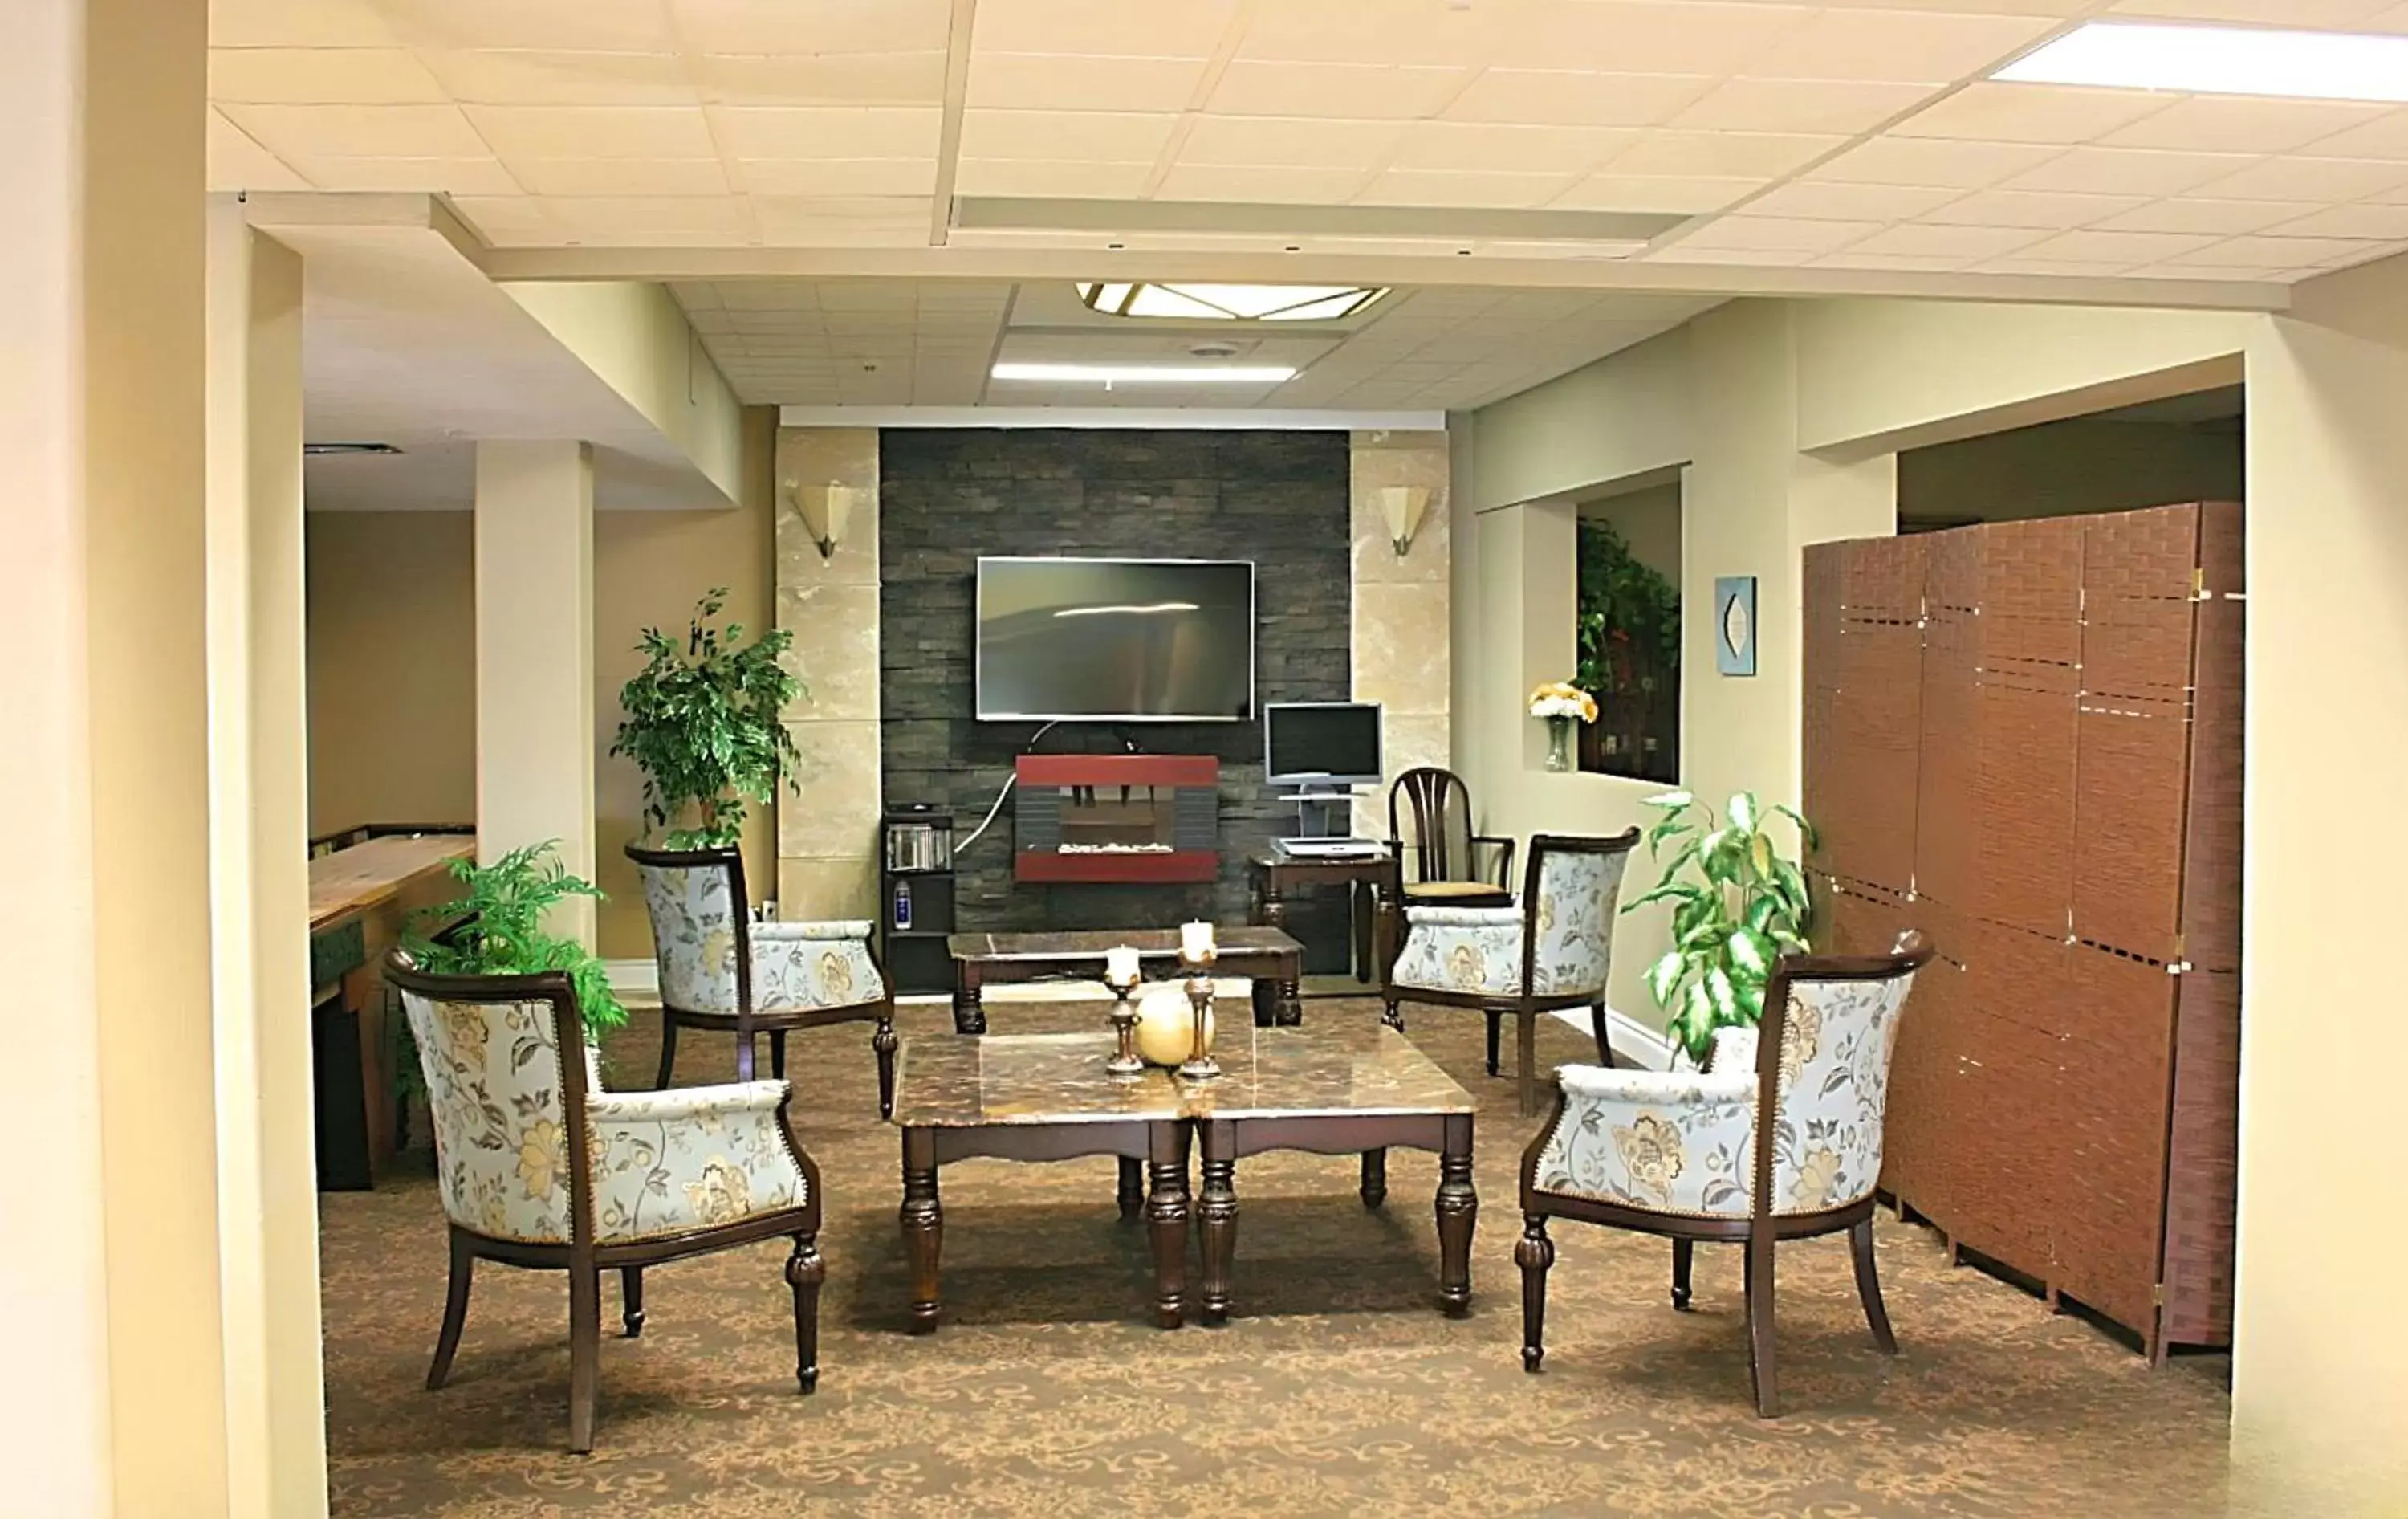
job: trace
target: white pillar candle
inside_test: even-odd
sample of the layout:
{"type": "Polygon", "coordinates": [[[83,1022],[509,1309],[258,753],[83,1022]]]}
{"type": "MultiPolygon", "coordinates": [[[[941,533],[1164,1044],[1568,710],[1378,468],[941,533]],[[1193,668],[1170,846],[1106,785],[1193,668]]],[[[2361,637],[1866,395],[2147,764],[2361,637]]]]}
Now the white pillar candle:
{"type": "Polygon", "coordinates": [[[1126,986],[1135,983],[1140,978],[1140,956],[1137,949],[1130,946],[1119,946],[1107,950],[1106,981],[1114,986],[1126,986]]]}
{"type": "Polygon", "coordinates": [[[1214,953],[1213,926],[1208,922],[1192,922],[1182,924],[1181,931],[1181,953],[1185,960],[1192,962],[1201,961],[1214,953]]]}

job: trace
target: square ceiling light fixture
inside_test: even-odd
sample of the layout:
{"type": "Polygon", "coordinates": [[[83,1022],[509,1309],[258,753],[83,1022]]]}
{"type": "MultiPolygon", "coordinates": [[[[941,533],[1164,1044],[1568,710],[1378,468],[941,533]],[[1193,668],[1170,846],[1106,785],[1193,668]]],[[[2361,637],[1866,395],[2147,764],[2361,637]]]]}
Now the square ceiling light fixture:
{"type": "Polygon", "coordinates": [[[2000,68],[1993,77],[2005,81],[2192,93],[2378,102],[2408,102],[2408,36],[2174,24],[2090,22],[2000,68]]]}
{"type": "Polygon", "coordinates": [[[1194,320],[1272,322],[1334,320],[1354,315],[1387,294],[1385,287],[1125,282],[1082,282],[1076,286],[1082,303],[1100,313],[1113,316],[1194,320]]]}

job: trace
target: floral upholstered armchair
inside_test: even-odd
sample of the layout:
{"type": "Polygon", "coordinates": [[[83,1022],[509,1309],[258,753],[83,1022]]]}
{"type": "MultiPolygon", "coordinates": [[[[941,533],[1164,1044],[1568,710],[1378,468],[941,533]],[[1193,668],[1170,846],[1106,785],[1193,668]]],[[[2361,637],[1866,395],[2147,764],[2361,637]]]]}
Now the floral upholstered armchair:
{"type": "Polygon", "coordinates": [[[1759,1413],[1770,1418],[1777,1410],[1773,1349],[1773,1254],[1776,1240],[1846,1230],[1851,1238],[1858,1291],[1877,1347],[1897,1353],[1874,1268],[1871,1215],[1881,1164],[1888,1078],[1899,1020],[1917,971],[1932,955],[1918,935],[1909,935],[1884,957],[1788,956],[1780,961],[1768,983],[1762,1027],[1718,1029],[1706,1071],[1652,1072],[1567,1067],[1558,1071],[1559,1104],[1524,1156],[1522,1189],[1526,1228],[1515,1254],[1525,1276],[1525,1366],[1535,1372],[1543,1357],[1545,1277],[1555,1256],[1545,1221],[1560,1216],[1668,1236],[1673,1240],[1672,1302],[1687,1307],[1693,1246],[1699,1240],[1745,1245],[1750,1355],[1759,1413]]]}
{"type": "Polygon", "coordinates": [[[882,1118],[892,1111],[896,1039],[891,992],[869,944],[874,925],[867,920],[809,923],[753,922],[749,910],[741,856],[735,849],[666,853],[628,847],[641,880],[655,946],[663,1015],[662,1051],[656,1086],[669,1086],[680,1028],[695,1027],[736,1033],[738,1078],[752,1078],[755,1032],[769,1033],[772,1075],[785,1076],[786,1035],[792,1031],[843,1022],[873,1022],[882,1118]]]}
{"type": "Polygon", "coordinates": [[[816,1246],[823,1208],[817,1169],[788,1122],[789,1087],[781,1080],[624,1095],[603,1090],[572,986],[564,974],[481,978],[425,976],[398,953],[387,963],[387,982],[399,991],[421,1057],[437,1149],[439,1190],[451,1228],[451,1286],[427,1387],[438,1390],[447,1380],[464,1325],[475,1260],[566,1270],[570,1285],[571,1448],[581,1453],[593,1446],[601,1272],[621,1271],[624,1328],[633,1338],[643,1328],[642,1271],[646,1266],[783,1236],[794,1241],[785,1274],[794,1297],[799,1387],[808,1394],[817,1383],[817,1307],[825,1268],[816,1246]]]}
{"type": "Polygon", "coordinates": [[[1400,1002],[1476,1008],[1487,1018],[1486,1069],[1497,1075],[1501,1018],[1516,1016],[1521,1111],[1536,1111],[1535,1025],[1538,1013],[1576,1007],[1589,1008],[1600,1060],[1611,1063],[1604,1007],[1621,879],[1640,832],[1634,827],[1612,838],[1538,835],[1531,840],[1523,896],[1515,905],[1479,907],[1407,906],[1405,933],[1382,991],[1387,1024],[1403,1029],[1400,1002]]]}

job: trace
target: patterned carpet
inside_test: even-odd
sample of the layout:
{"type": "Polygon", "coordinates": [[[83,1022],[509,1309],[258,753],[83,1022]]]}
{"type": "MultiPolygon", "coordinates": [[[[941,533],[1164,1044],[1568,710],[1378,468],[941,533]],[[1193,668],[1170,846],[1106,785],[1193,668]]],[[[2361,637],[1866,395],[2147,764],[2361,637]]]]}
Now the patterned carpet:
{"type": "MultiPolygon", "coordinates": [[[[2192,1515],[2223,1511],[2227,1405],[2222,1357],[2186,1360],[2159,1374],[2104,1334],[1971,1268],[1950,1270],[1936,1236],[1882,1217],[1880,1257],[1901,1357],[1872,1352],[1853,1290],[1844,1236],[1783,1248],[1778,1299],[1784,1418],[1761,1423],[1750,1412],[1736,1250],[1699,1248],[1695,1312],[1672,1312],[1662,1241],[1558,1224],[1546,1372],[1521,1372],[1514,1168],[1534,1123],[1515,1116],[1511,1080],[1482,1073],[1475,1015],[1411,1008],[1414,1038],[1481,1099],[1473,1312],[1452,1322],[1435,1311],[1434,1156],[1397,1152],[1383,1211],[1360,1207],[1352,1159],[1272,1154],[1240,1163],[1237,1316],[1224,1330],[1151,1328],[1143,1228],[1118,1222],[1110,1159],[1032,1166],[973,1160],[944,1171],[947,1326],[931,1339],[907,1337],[896,1134],[877,1122],[867,1025],[796,1037],[799,1125],[828,1187],[821,1383],[814,1397],[796,1396],[781,1242],[650,1272],[644,1337],[618,1340],[615,1283],[606,1283],[597,1448],[588,1458],[566,1455],[566,1288],[562,1277],[481,1266],[452,1385],[433,1395],[421,1386],[443,1301],[445,1234],[426,1164],[376,1192],[322,1198],[333,1512],[341,1515],[841,1515],[1604,1514],[1845,1516],[2192,1515]]],[[[998,1033],[1099,1025],[1096,1008],[1045,1002],[992,1006],[998,1033]]],[[[649,1085],[656,1037],[644,1022],[609,1048],[615,1085],[649,1085]]],[[[725,1042],[694,1039],[681,1053],[681,1083],[733,1068],[725,1042]]],[[[1543,1063],[1592,1057],[1581,1035],[1542,1019],[1543,1063]]],[[[1372,1002],[1311,1002],[1307,1021],[1375,1017],[1372,1002]]],[[[950,1030],[942,1010],[909,1009],[906,1039],[950,1030]]]]}

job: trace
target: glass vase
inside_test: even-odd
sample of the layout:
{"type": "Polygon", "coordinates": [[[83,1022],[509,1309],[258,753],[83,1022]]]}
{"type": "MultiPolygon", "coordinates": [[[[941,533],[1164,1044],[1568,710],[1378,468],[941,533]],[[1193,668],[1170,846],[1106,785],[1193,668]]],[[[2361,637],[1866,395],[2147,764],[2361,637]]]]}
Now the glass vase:
{"type": "Polygon", "coordinates": [[[1573,746],[1573,721],[1570,716],[1546,717],[1549,744],[1545,767],[1548,771],[1564,772],[1574,769],[1573,746]]]}

